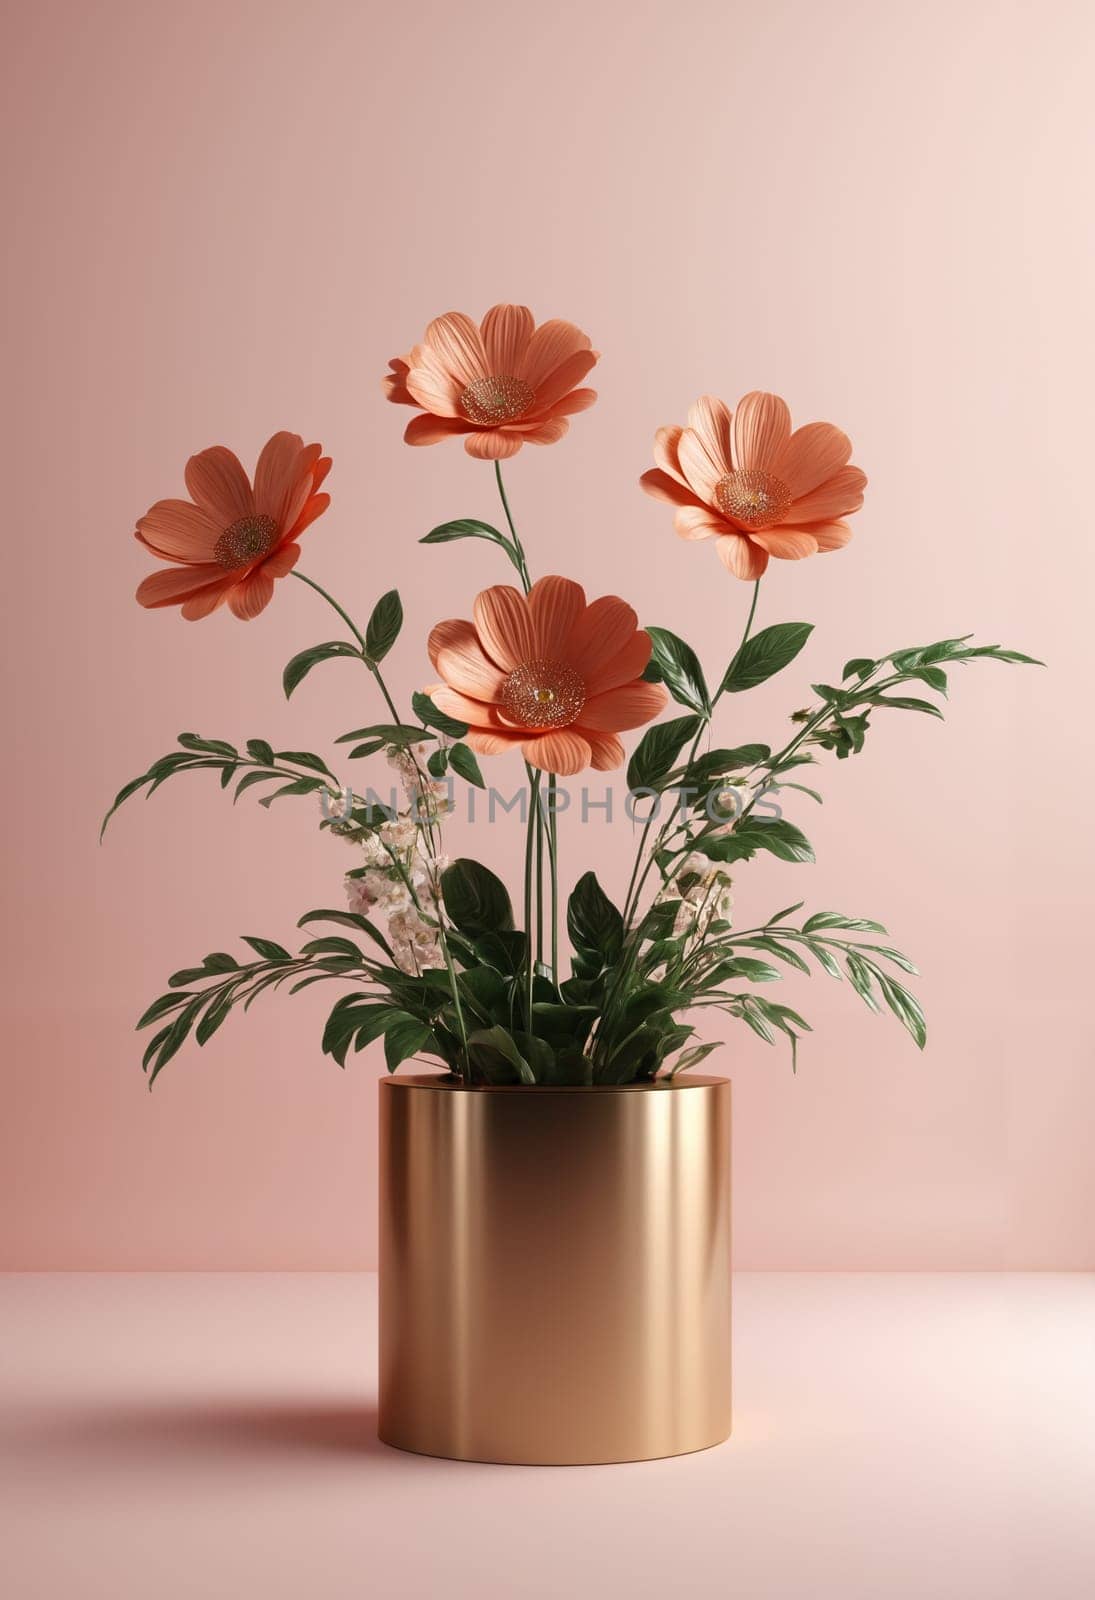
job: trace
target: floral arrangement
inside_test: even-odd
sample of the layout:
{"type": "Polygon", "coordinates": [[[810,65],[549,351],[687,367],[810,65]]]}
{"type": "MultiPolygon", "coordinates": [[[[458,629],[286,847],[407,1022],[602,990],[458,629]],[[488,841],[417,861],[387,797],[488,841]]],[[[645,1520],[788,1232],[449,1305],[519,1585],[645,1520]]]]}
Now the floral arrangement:
{"type": "Polygon", "coordinates": [[[753,631],[760,584],[769,564],[842,549],[867,483],[844,432],[825,422],[794,428],[783,399],[754,391],[731,408],[709,395],[696,401],[685,425],[659,428],[642,488],[670,506],[681,539],[711,542],[727,574],[752,585],[740,644],[716,681],[708,679],[692,646],[665,627],[640,627],[635,611],[617,595],[592,599],[568,576],[534,576],[509,505],[500,464],[528,445],[556,444],[597,395],[581,385],[599,358],[586,335],[565,320],[535,325],[527,307],[498,305],[480,323],[456,312],[439,317],[383,380],[389,401],[415,409],[403,437],[418,447],[460,436],[469,455],[492,463],[505,527],[465,518],[432,529],[421,543],[490,540],[516,572],[517,584],[491,587],[473,599],[470,618],[439,621],[426,645],[437,680],[414,695],[408,716],[396,708],[381,669],[404,623],[397,591],[378,599],[363,630],[316,581],[297,570],[302,534],[330,505],[322,486],[331,460],[292,432],[277,433],[262,450],[251,482],[233,452],[217,446],[190,458],[184,475],[190,500],[161,499],[137,523],[136,538],[166,565],[141,582],[136,599],[197,621],[224,605],[242,621],[259,616],[286,575],[306,583],[335,610],[345,634],[299,652],[283,670],[287,697],[320,662],[347,658],[370,674],[384,706],[383,720],[341,735],[350,759],[386,760],[399,786],[392,805],[343,787],[323,757],[249,738],[244,746],[191,734],[121,790],[110,810],[188,770],[213,770],[236,797],[261,788],[260,802],[319,796],[322,826],[353,848],[344,908],[309,911],[297,926],[340,928],[308,938],[296,955],[273,939],[247,937],[250,960],[217,951],[174,976],[137,1025],[155,1028],[143,1058],[150,1084],[191,1034],[203,1045],[233,1010],[267,989],[334,982],[344,987],[327,1020],[322,1048],[338,1062],[382,1036],[389,1071],[415,1056],[440,1063],[465,1084],[612,1085],[674,1076],[718,1047],[696,1039],[692,1017],[713,1008],[794,1051],[809,1023],[763,991],[787,968],[846,978],[869,1008],[891,1010],[922,1048],[926,1029],[920,1005],[898,976],[917,971],[876,921],[821,910],[803,918],[801,902],[748,929],[733,926],[732,872],[762,851],[792,863],[814,859],[808,839],[771,801],[783,789],[822,799],[799,780],[824,752],[842,759],[861,752],[873,716],[893,710],[940,716],[950,667],[975,660],[1032,661],[1018,652],[959,638],[846,661],[838,684],[818,683],[782,743],[713,747],[710,734],[718,702],[764,683],[800,654],[812,625],[784,622],[753,631]],[[586,871],[565,906],[570,970],[561,961],[557,833],[558,779],[624,766],[642,824],[634,869],[620,904],[586,871]],[[504,883],[484,864],[443,854],[442,827],[458,784],[486,786],[478,758],[518,757],[524,766],[525,861],[521,926],[504,883]],[[620,736],[646,726],[628,761],[620,736]]]}

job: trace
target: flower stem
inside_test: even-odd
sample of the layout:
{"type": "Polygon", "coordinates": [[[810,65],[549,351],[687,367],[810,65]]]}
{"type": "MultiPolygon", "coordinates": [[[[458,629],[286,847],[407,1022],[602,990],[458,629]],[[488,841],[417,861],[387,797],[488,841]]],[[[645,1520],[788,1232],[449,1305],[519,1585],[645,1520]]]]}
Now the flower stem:
{"type": "Polygon", "coordinates": [[[515,526],[503,480],[500,460],[495,460],[496,482],[512,540],[518,559],[518,570],[525,592],[529,592],[531,584],[525,553],[515,526]]]}
{"type": "Polygon", "coordinates": [[[532,1012],[534,968],[532,934],[533,869],[534,841],[538,836],[540,823],[539,792],[541,777],[540,771],[527,766],[529,781],[529,810],[526,840],[524,880],[524,925],[527,942],[526,1008],[527,1030],[531,1037],[533,1030],[533,1016],[532,1012]]]}
{"type": "Polygon", "coordinates": [[[548,820],[548,841],[551,906],[550,910],[551,964],[553,982],[558,989],[559,979],[558,938],[558,873],[556,807],[556,775],[551,773],[548,780],[549,811],[548,820]]]}

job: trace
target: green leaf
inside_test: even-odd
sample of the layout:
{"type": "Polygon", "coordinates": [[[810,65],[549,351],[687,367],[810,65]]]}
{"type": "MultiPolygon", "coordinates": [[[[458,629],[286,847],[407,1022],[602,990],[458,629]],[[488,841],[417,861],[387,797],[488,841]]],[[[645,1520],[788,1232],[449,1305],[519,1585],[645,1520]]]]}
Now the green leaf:
{"type": "Polygon", "coordinates": [[[382,596],[373,609],[366,628],[366,653],[370,664],[376,664],[383,660],[395,643],[403,624],[403,609],[398,591],[392,590],[382,596]]]}
{"type": "Polygon", "coordinates": [[[338,744],[353,743],[362,740],[378,739],[386,746],[402,747],[422,741],[433,736],[424,732],[421,727],[401,724],[377,724],[351,731],[338,737],[334,742],[338,744]]]}
{"type": "Polygon", "coordinates": [[[489,1029],[477,1030],[468,1036],[469,1046],[484,1046],[500,1054],[516,1069],[519,1081],[525,1084],[532,1084],[536,1082],[535,1074],[508,1031],[499,1025],[489,1029]]]}
{"type": "Polygon", "coordinates": [[[187,991],[164,994],[151,1004],[142,1015],[135,1026],[138,1031],[165,1015],[189,1002],[194,996],[187,991]]]}
{"type": "Polygon", "coordinates": [[[761,744],[749,744],[738,747],[709,751],[702,755],[685,770],[681,783],[702,786],[708,784],[712,779],[755,766],[767,760],[771,753],[769,746],[761,744]]]}
{"type": "Polygon", "coordinates": [[[845,663],[842,674],[842,680],[845,681],[851,677],[857,677],[861,678],[869,675],[875,667],[876,663],[871,658],[854,658],[845,663]]]}
{"type": "Polygon", "coordinates": [[[798,863],[811,862],[815,859],[812,847],[802,831],[786,820],[764,817],[751,814],[742,818],[728,834],[702,836],[695,842],[695,849],[712,859],[725,862],[751,859],[758,849],[767,850],[781,860],[798,863]]]}
{"type": "Polygon", "coordinates": [[[224,741],[205,739],[195,734],[189,733],[182,733],[177,736],[177,743],[186,750],[201,752],[234,758],[238,758],[238,752],[234,746],[224,741]]]}
{"type": "Polygon", "coordinates": [[[447,747],[440,747],[429,756],[427,763],[427,770],[433,778],[439,780],[444,778],[448,769],[449,753],[447,747]]]}
{"type": "Polygon", "coordinates": [[[371,921],[361,914],[337,909],[320,909],[309,912],[299,919],[297,926],[301,929],[314,922],[327,922],[347,927],[364,933],[369,937],[393,960],[392,952],[387,941],[371,921]]]}
{"type": "Polygon", "coordinates": [[[753,688],[783,669],[799,654],[813,630],[813,625],[806,623],[785,623],[770,626],[757,633],[740,648],[728,667],[722,686],[724,692],[735,693],[753,688]]]}
{"type": "Polygon", "coordinates": [[[462,738],[468,731],[468,725],[449,716],[438,709],[429,695],[422,692],[416,692],[412,697],[412,708],[423,724],[456,739],[462,738]]]}
{"type": "Polygon", "coordinates": [[[259,739],[248,739],[246,746],[247,752],[249,757],[265,766],[269,766],[273,763],[274,757],[273,747],[266,741],[259,739]]]}
{"type": "Polygon", "coordinates": [[[266,783],[280,778],[282,774],[275,772],[252,771],[244,775],[237,783],[233,799],[234,804],[244,791],[260,783],[266,783]]]}
{"type": "MultiPolygon", "coordinates": [[[[333,640],[310,647],[293,656],[283,670],[282,678],[285,695],[288,699],[316,664],[329,659],[351,656],[361,659],[361,652],[347,641],[333,640]]],[[[268,759],[257,755],[255,759],[268,759]]]]}
{"type": "Polygon", "coordinates": [[[437,1041],[429,1026],[415,1018],[408,1017],[391,1023],[384,1031],[384,1047],[387,1069],[391,1074],[407,1058],[429,1048],[435,1053],[438,1048],[437,1041]]]}
{"type": "Polygon", "coordinates": [[[624,931],[622,914],[605,894],[593,872],[587,872],[578,881],[568,901],[567,912],[568,931],[578,959],[576,976],[591,978],[605,967],[611,967],[619,961],[622,950],[624,931]]]}
{"type": "Polygon", "coordinates": [[[888,930],[880,923],[867,919],[850,917],[837,912],[819,912],[810,916],[803,924],[802,929],[803,933],[810,934],[823,930],[833,929],[872,932],[886,934],[888,930]]]}
{"type": "Polygon", "coordinates": [[[478,762],[473,752],[463,743],[455,743],[448,749],[448,763],[452,770],[468,782],[481,789],[486,787],[478,762]]]}
{"type": "Polygon", "coordinates": [[[694,714],[650,727],[642,738],[632,757],[627,770],[627,784],[631,791],[645,788],[656,789],[672,770],[682,749],[696,734],[703,725],[702,719],[694,714]]]}
{"type": "Polygon", "coordinates": [[[670,631],[649,626],[646,630],[652,642],[651,664],[659,675],[653,681],[663,681],[674,699],[705,718],[709,716],[711,708],[710,697],[700,663],[691,646],[670,631]]]}
{"type": "Polygon", "coordinates": [[[230,992],[225,994],[209,1008],[199,1022],[195,1031],[195,1038],[198,1045],[203,1046],[227,1018],[233,1006],[233,997],[230,992]]]}
{"type": "Polygon", "coordinates": [[[293,960],[291,953],[279,944],[274,941],[256,936],[241,936],[244,943],[248,944],[257,954],[265,960],[279,962],[293,960]]]}
{"type": "Polygon", "coordinates": [[[939,707],[922,699],[911,697],[888,696],[880,694],[870,697],[871,706],[880,708],[885,707],[921,712],[942,719],[944,714],[939,707]]]}
{"type": "Polygon", "coordinates": [[[300,796],[315,793],[325,786],[323,781],[317,778],[303,778],[286,784],[272,793],[260,798],[259,804],[268,809],[278,798],[292,796],[300,796]]]}
{"type": "Polygon", "coordinates": [[[326,764],[319,756],[311,752],[303,751],[283,750],[275,753],[275,758],[284,761],[316,771],[327,776],[333,776],[326,764]]]}
{"type": "Polygon", "coordinates": [[[454,520],[435,527],[418,542],[425,544],[440,544],[468,538],[484,539],[503,548],[515,567],[520,567],[516,551],[511,541],[497,529],[484,522],[471,518],[454,520]]]}
{"type": "Polygon", "coordinates": [[[441,880],[442,895],[446,911],[454,924],[460,931],[472,937],[513,929],[513,913],[509,895],[504,884],[487,868],[468,858],[458,858],[443,872],[441,880]]]}
{"type": "Polygon", "coordinates": [[[721,1042],[708,1042],[695,1045],[683,1050],[670,1071],[666,1076],[670,1078],[699,1064],[710,1054],[721,1047],[721,1042]]]}

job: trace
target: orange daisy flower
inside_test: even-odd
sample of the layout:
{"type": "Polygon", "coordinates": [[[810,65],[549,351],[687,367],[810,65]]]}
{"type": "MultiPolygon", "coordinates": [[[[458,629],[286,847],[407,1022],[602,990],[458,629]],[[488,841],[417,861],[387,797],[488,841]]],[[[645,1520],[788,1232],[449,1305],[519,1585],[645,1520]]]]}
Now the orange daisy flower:
{"type": "Polygon", "coordinates": [[[427,690],[440,710],[470,726],[466,742],[480,754],[496,754],[517,746],[531,766],[569,777],[590,766],[603,771],[621,766],[625,752],[617,733],[647,723],[663,709],[667,696],[663,687],[640,680],[651,654],[650,636],[638,628],[635,610],[614,595],[588,603],[580,584],[550,575],[536,582],[527,596],[508,586],[495,586],[477,595],[473,621],[455,620],[438,623],[428,639],[429,658],[445,682],[427,690]]]}
{"type": "Polygon", "coordinates": [[[419,407],[424,412],[409,423],[403,437],[408,444],[425,445],[463,434],[467,453],[485,460],[512,457],[524,443],[551,444],[562,438],[569,427],[568,417],[594,404],[596,391],[576,387],[599,359],[587,336],[569,322],[554,319],[536,327],[531,311],[525,306],[499,305],[489,310],[479,327],[465,314],[452,311],[430,322],[422,342],[405,357],[393,359],[383,383],[389,401],[419,407]]]}
{"type": "Polygon", "coordinates": [[[646,492],[677,507],[674,528],[685,539],[716,538],[718,554],[730,572],[741,579],[755,580],[765,572],[769,558],[796,559],[842,547],[851,538],[851,530],[842,519],[860,508],[867,476],[849,463],[852,446],[846,434],[829,423],[812,423],[792,432],[789,408],[777,395],[754,391],[742,398],[734,414],[720,399],[704,395],[690,408],[687,427],[662,427],[655,437],[654,455],[658,465],[639,479],[646,492]]]}
{"type": "Polygon", "coordinates": [[[192,500],[160,500],[137,523],[136,538],[162,560],[175,564],[175,570],[157,571],[143,580],[136,592],[137,601],[150,609],[179,604],[187,621],[205,617],[226,601],[235,616],[246,621],[258,615],[272,599],[275,579],[288,574],[301,554],[297,538],[330,504],[330,495],[317,492],[331,465],[318,443],[306,446],[299,435],[280,431],[267,442],[258,458],[253,485],[233,452],[218,445],[189,458],[184,479],[192,500]]]}

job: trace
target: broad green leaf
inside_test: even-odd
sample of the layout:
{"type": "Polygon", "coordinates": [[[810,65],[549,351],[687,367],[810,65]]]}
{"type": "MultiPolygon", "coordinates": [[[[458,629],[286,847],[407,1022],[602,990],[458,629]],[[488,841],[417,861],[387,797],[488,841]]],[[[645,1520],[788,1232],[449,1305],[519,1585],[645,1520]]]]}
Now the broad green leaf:
{"type": "Polygon", "coordinates": [[[448,763],[452,770],[468,782],[481,789],[486,787],[478,762],[473,752],[464,743],[455,743],[448,750],[448,763]]]}
{"type": "MultiPolygon", "coordinates": [[[[285,695],[288,699],[315,665],[325,660],[349,656],[361,659],[361,652],[347,641],[333,640],[310,647],[293,656],[283,670],[282,678],[285,695]]],[[[257,755],[254,759],[268,759],[257,755]]]]}
{"type": "Polygon", "coordinates": [[[691,646],[670,631],[649,626],[646,630],[652,642],[651,666],[657,675],[652,680],[663,682],[674,699],[706,719],[711,711],[710,697],[700,663],[691,646]]]}
{"type": "Polygon", "coordinates": [[[398,591],[392,590],[382,596],[375,606],[367,624],[366,633],[366,653],[370,664],[376,664],[383,660],[395,643],[403,624],[403,609],[398,591]]]}
{"type": "Polygon", "coordinates": [[[273,764],[274,758],[273,748],[267,741],[259,739],[248,739],[246,746],[248,756],[253,760],[267,767],[273,764]]]}
{"type": "Polygon", "coordinates": [[[765,681],[788,665],[800,653],[813,629],[813,625],[806,623],[786,623],[772,625],[758,632],[741,647],[729,665],[722,686],[724,692],[735,693],[750,689],[765,681]]]}
{"type": "Polygon", "coordinates": [[[508,1031],[499,1025],[489,1029],[477,1030],[468,1036],[469,1047],[473,1046],[486,1047],[499,1053],[515,1068],[520,1081],[525,1084],[533,1084],[536,1080],[534,1072],[508,1031]]]}
{"type": "Polygon", "coordinates": [[[568,931],[582,970],[576,975],[591,978],[603,968],[615,965],[621,955],[624,931],[622,915],[601,888],[594,873],[588,871],[578,881],[568,901],[567,914],[568,931]]]}
{"type": "Polygon", "coordinates": [[[667,722],[654,725],[643,736],[630,761],[627,771],[627,782],[630,790],[656,789],[672,770],[684,746],[693,739],[704,723],[700,716],[690,715],[667,722]]]}
{"type": "Polygon", "coordinates": [[[712,859],[724,862],[751,859],[758,849],[765,849],[783,861],[800,863],[814,861],[813,849],[801,830],[786,820],[764,817],[751,814],[743,817],[728,833],[702,836],[695,842],[695,849],[712,859]]]}
{"type": "Polygon", "coordinates": [[[880,923],[867,919],[851,917],[835,912],[819,912],[812,915],[803,923],[802,932],[807,934],[830,929],[872,932],[886,934],[888,930],[880,923]]]}
{"type": "Polygon", "coordinates": [[[441,886],[445,908],[451,920],[460,931],[472,937],[513,929],[513,914],[509,895],[503,883],[489,869],[468,858],[459,858],[442,873],[441,886]]]}
{"type": "Polygon", "coordinates": [[[437,708],[430,696],[422,692],[416,692],[412,697],[412,708],[425,726],[435,729],[455,739],[461,739],[468,731],[468,725],[447,715],[437,708]]]}

